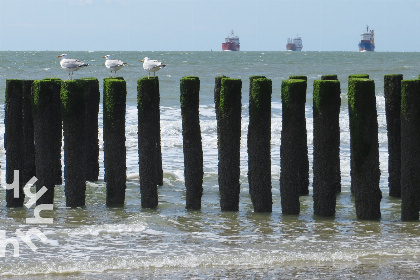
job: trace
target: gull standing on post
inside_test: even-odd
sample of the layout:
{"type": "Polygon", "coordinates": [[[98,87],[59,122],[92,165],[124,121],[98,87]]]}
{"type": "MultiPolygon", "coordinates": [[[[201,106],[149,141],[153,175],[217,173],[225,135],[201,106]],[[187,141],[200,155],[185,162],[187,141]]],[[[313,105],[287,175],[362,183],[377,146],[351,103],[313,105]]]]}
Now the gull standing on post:
{"type": "Polygon", "coordinates": [[[147,72],[148,70],[148,79],[151,71],[152,72],[153,72],[155,77],[155,72],[166,66],[166,64],[162,64],[160,61],[156,60],[152,60],[147,57],[140,61],[143,62],[143,67],[147,72]]]}
{"type": "Polygon", "coordinates": [[[111,71],[111,77],[112,75],[113,70],[116,76],[116,72],[128,64],[120,60],[112,59],[113,58],[109,55],[105,55],[107,56],[103,56],[102,58],[106,58],[105,64],[106,68],[110,69],[111,71]]]}
{"type": "Polygon", "coordinates": [[[69,80],[73,80],[72,79],[73,72],[78,70],[84,67],[89,66],[89,64],[84,63],[79,60],[75,59],[70,59],[67,54],[63,54],[58,56],[57,57],[61,58],[60,65],[61,67],[69,72],[69,80]]]}

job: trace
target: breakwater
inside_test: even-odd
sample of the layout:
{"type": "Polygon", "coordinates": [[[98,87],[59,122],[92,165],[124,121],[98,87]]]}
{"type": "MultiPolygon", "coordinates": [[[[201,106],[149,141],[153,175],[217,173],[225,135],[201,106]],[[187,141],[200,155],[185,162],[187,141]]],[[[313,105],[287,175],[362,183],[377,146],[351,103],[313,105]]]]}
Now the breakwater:
{"type": "MultiPolygon", "coordinates": [[[[365,76],[351,76],[349,80],[349,104],[351,144],[352,191],[355,197],[357,216],[362,219],[380,219],[379,203],[381,196],[379,189],[379,173],[376,110],[374,99],[374,82],[365,76]]],[[[282,210],[284,214],[299,214],[299,196],[308,194],[309,177],[308,150],[306,142],[306,135],[304,109],[307,81],[304,76],[295,76],[283,81],[282,88],[283,118],[282,130],[280,183],[282,202],[282,210]]],[[[241,125],[241,80],[222,77],[215,83],[215,102],[218,132],[220,205],[222,210],[237,211],[239,201],[239,148],[241,125]]],[[[149,79],[154,86],[141,86],[141,79],[138,86],[139,106],[139,153],[140,187],[142,198],[142,207],[153,208],[158,207],[157,194],[157,185],[161,185],[159,173],[161,173],[160,132],[158,125],[159,84],[157,79],[149,79]],[[150,154],[142,158],[143,152],[150,154]],[[141,132],[141,126],[147,133],[141,132]],[[141,111],[150,109],[148,113],[141,111]]],[[[121,155],[125,155],[122,148],[124,121],[109,125],[120,132],[115,140],[105,140],[107,123],[116,118],[124,119],[125,113],[125,80],[118,78],[104,81],[104,137],[105,179],[107,183],[107,205],[114,205],[108,202],[117,196],[108,187],[116,177],[120,178],[125,171],[125,160],[121,155]],[[118,162],[119,171],[114,175],[115,171],[106,164],[107,160],[118,162]],[[105,148],[111,141],[116,141],[109,149],[105,148]],[[120,152],[114,156],[110,156],[119,148],[120,152]]],[[[86,142],[76,135],[67,137],[66,131],[85,131],[85,111],[80,107],[86,108],[84,95],[86,87],[75,86],[70,90],[68,82],[55,79],[33,81],[31,88],[32,105],[40,104],[35,85],[45,83],[52,89],[60,84],[61,101],[57,94],[50,94],[52,100],[49,105],[61,103],[61,110],[55,121],[62,119],[64,131],[64,155],[75,152],[82,156],[84,148],[65,149],[78,141],[86,142]],[[71,113],[71,103],[75,111],[71,113]]],[[[335,160],[323,160],[327,168],[332,167],[331,174],[323,174],[318,180],[324,185],[318,187],[315,181],[319,174],[314,170],[314,201],[328,201],[330,213],[317,212],[316,215],[334,215],[334,194],[339,192],[337,157],[337,148],[329,157],[335,160]],[[325,179],[328,175],[333,179],[325,179]]],[[[262,78],[251,79],[250,88],[250,106],[256,113],[250,113],[250,126],[260,113],[254,109],[268,103],[257,96],[271,96],[271,87],[255,84],[262,78]]],[[[12,94],[7,84],[6,93],[6,135],[14,128],[15,124],[8,124],[12,115],[16,118],[16,113],[9,114],[11,103],[14,112],[23,112],[22,92],[28,89],[21,85],[20,94],[12,94]],[[16,96],[17,102],[11,100],[16,96]]],[[[326,143],[319,146],[336,147],[336,139],[323,139],[331,136],[326,133],[317,133],[318,128],[326,125],[322,120],[314,122],[314,165],[326,152],[319,152],[316,143],[326,143]]],[[[314,86],[314,113],[323,115],[322,110],[329,111],[321,106],[330,103],[321,100],[329,100],[318,93],[337,95],[337,87],[316,90],[314,86]]],[[[412,212],[418,212],[419,202],[415,187],[408,186],[409,194],[402,198],[402,203],[412,212]]],[[[258,199],[265,191],[254,192],[251,174],[250,189],[255,211],[269,211],[270,200],[264,203],[266,210],[258,210],[258,199]]],[[[84,171],[74,173],[79,177],[77,185],[82,188],[75,192],[83,195],[84,171]]],[[[6,159],[11,151],[20,149],[12,145],[20,141],[9,141],[6,137],[6,159]]],[[[336,76],[329,75],[320,79],[326,83],[337,84],[336,76]]],[[[262,140],[254,149],[267,150],[271,142],[262,140]]],[[[120,185],[116,188],[119,196],[124,196],[125,180],[120,180],[120,185]]],[[[261,164],[248,170],[257,174],[267,167],[261,164]]],[[[73,172],[68,170],[65,176],[66,199],[72,184],[67,184],[67,176],[73,172]]],[[[84,205],[83,199],[79,199],[77,204],[65,203],[70,207],[84,205]]],[[[418,220],[418,217],[401,215],[403,220],[418,220]]],[[[262,153],[255,158],[267,160],[267,154],[262,153]]],[[[41,136],[35,143],[35,151],[43,140],[41,136]]],[[[65,159],[65,169],[78,165],[70,162],[68,167],[65,159]]],[[[331,118],[338,122],[338,114],[331,114],[331,118]]],[[[411,141],[412,135],[405,134],[406,141],[411,141]]],[[[198,190],[199,197],[202,187],[198,185],[193,188],[198,190]]],[[[181,107],[187,95],[181,95],[181,107]]],[[[21,161],[18,155],[9,161],[21,161]]],[[[263,123],[268,124],[271,120],[266,116],[263,123]]],[[[259,138],[250,136],[248,141],[255,141],[259,138]]],[[[184,144],[184,155],[188,155],[188,150],[184,144]]],[[[272,187],[263,184],[263,189],[267,190],[272,187]]],[[[83,161],[83,156],[75,157],[78,161],[83,161]]],[[[403,87],[402,94],[410,91],[403,87]]],[[[258,180],[265,176],[253,176],[258,180]]],[[[184,142],[189,140],[186,132],[184,142]]],[[[123,199],[114,204],[123,204],[123,199]]],[[[196,84],[194,94],[198,96],[196,84]]],[[[45,169],[55,170],[52,166],[45,169]]],[[[198,133],[193,133],[196,140],[198,133]]],[[[78,164],[79,171],[83,164],[78,164]]],[[[412,91],[417,92],[414,85],[412,91]]],[[[189,127],[186,121],[185,128],[189,127]]]]}

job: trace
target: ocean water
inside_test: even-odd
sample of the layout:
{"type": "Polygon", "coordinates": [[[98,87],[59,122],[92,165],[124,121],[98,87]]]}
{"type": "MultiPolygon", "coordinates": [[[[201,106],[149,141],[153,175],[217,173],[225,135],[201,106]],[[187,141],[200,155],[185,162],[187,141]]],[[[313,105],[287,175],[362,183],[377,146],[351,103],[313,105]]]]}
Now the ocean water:
{"type": "MultiPolygon", "coordinates": [[[[400,199],[388,197],[388,159],[383,80],[385,74],[403,74],[405,79],[419,78],[420,70],[420,53],[296,52],[128,52],[86,51],[67,53],[91,65],[74,73],[74,78],[95,77],[99,79],[102,93],[102,79],[111,76],[101,57],[109,53],[130,64],[118,72],[127,82],[126,138],[127,156],[127,185],[125,206],[118,208],[106,207],[102,143],[102,105],[100,109],[100,181],[87,183],[86,207],[73,209],[65,207],[64,185],[57,186],[53,211],[43,211],[42,216],[53,218],[53,224],[29,224],[26,219],[34,216],[34,208],[9,209],[5,207],[5,191],[0,187],[0,278],[5,279],[180,279],[222,279],[226,278],[265,279],[356,279],[417,279],[420,272],[420,223],[400,221],[400,199]],[[308,196],[301,197],[301,214],[294,216],[282,215],[279,190],[281,117],[281,82],[290,75],[307,75],[308,79],[306,111],[310,168],[310,182],[312,183],[313,120],[312,115],[312,82],[325,74],[337,74],[340,82],[342,103],[340,115],[342,192],[338,197],[335,218],[320,218],[313,215],[312,184],[308,196]],[[348,112],[346,95],[348,74],[368,73],[375,83],[378,118],[382,200],[381,205],[382,219],[378,221],[361,221],[356,218],[353,198],[350,193],[349,140],[348,112]],[[164,175],[164,185],[159,188],[159,207],[153,210],[141,209],[139,192],[136,87],[138,79],[147,75],[139,61],[146,56],[163,61],[168,66],[157,73],[160,82],[162,151],[164,175]],[[220,212],[217,178],[217,144],[216,123],[213,99],[214,78],[221,75],[242,79],[241,195],[239,212],[220,212]],[[254,213],[248,191],[247,172],[247,153],[248,99],[249,77],[253,75],[263,75],[273,80],[272,109],[272,136],[271,140],[273,213],[254,213]],[[179,99],[179,82],[182,76],[198,76],[201,82],[200,99],[200,119],[204,157],[204,191],[201,211],[185,211],[185,195],[180,104],[179,99]],[[30,239],[36,247],[33,251],[16,232],[27,232],[35,229],[43,233],[47,240],[34,236],[30,239]],[[5,245],[13,241],[19,242],[18,256],[13,255],[13,245],[5,245]]],[[[4,96],[6,79],[40,79],[51,77],[67,79],[67,72],[60,69],[58,56],[61,52],[10,52],[0,52],[0,118],[4,120],[4,96]]],[[[1,184],[5,185],[4,123],[0,124],[0,142],[1,184]]]]}

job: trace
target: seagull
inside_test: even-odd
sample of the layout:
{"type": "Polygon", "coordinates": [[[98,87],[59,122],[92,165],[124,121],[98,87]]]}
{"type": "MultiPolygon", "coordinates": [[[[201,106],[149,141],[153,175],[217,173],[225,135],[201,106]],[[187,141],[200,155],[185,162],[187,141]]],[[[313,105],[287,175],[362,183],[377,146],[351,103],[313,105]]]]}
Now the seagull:
{"type": "Polygon", "coordinates": [[[119,70],[123,67],[127,65],[129,65],[128,64],[120,60],[112,59],[113,58],[109,55],[105,55],[107,56],[103,56],[102,58],[106,58],[105,65],[107,68],[111,70],[111,76],[113,71],[114,71],[115,75],[118,70],[119,70]]]}
{"type": "Polygon", "coordinates": [[[73,72],[78,70],[89,65],[89,64],[84,63],[79,60],[75,59],[70,59],[67,54],[63,54],[58,56],[57,57],[61,58],[60,65],[61,67],[69,72],[69,80],[73,80],[72,79],[73,72]]]}
{"type": "Polygon", "coordinates": [[[143,62],[143,67],[147,72],[148,70],[148,79],[151,71],[152,72],[153,72],[155,77],[155,72],[166,66],[166,64],[162,64],[160,61],[156,60],[152,60],[147,57],[140,61],[143,62]]]}

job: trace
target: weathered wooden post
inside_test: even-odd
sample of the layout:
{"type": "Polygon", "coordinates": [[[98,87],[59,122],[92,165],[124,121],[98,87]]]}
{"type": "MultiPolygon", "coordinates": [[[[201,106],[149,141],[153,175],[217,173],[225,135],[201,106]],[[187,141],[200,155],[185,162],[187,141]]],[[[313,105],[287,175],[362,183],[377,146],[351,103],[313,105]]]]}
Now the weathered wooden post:
{"type": "Polygon", "coordinates": [[[321,80],[338,80],[338,76],[335,74],[326,74],[328,75],[323,75],[321,76],[321,80]]]}
{"type": "Polygon", "coordinates": [[[78,207],[85,206],[85,202],[86,182],[85,178],[86,166],[85,133],[81,133],[85,130],[85,98],[83,85],[83,81],[79,80],[63,80],[61,83],[61,110],[63,122],[64,148],[64,171],[65,185],[66,207],[78,207]]]}
{"type": "MultiPolygon", "coordinates": [[[[303,196],[309,194],[309,163],[307,141],[306,119],[305,116],[305,108],[306,98],[300,100],[299,106],[300,110],[298,110],[299,114],[296,120],[297,128],[301,130],[301,136],[295,140],[298,144],[298,148],[297,152],[296,157],[298,157],[300,162],[298,168],[299,170],[297,174],[299,179],[299,195],[303,196]]],[[[293,75],[288,77],[289,79],[298,80],[305,80],[305,93],[307,88],[307,76],[301,75],[293,75]]]]}
{"type": "Polygon", "coordinates": [[[351,179],[353,183],[357,217],[361,219],[380,219],[381,215],[380,210],[380,203],[382,196],[379,186],[380,177],[379,160],[378,129],[376,106],[375,85],[373,80],[352,78],[349,82],[348,97],[349,95],[349,110],[351,143],[351,150],[354,170],[351,175],[351,179]]]}
{"type": "Polygon", "coordinates": [[[384,76],[384,88],[385,106],[387,125],[388,147],[388,169],[389,175],[388,179],[389,189],[389,195],[395,197],[401,197],[401,82],[403,79],[403,74],[391,74],[384,76]]]}
{"type": "Polygon", "coordinates": [[[252,76],[250,80],[249,111],[248,142],[248,175],[249,189],[255,212],[272,212],[271,171],[271,148],[270,144],[271,138],[271,109],[272,81],[264,77],[252,76]]]}
{"type": "Polygon", "coordinates": [[[61,155],[62,133],[61,100],[60,101],[61,80],[57,79],[47,79],[34,81],[32,88],[32,105],[34,128],[35,154],[36,170],[37,179],[36,186],[36,191],[38,191],[44,186],[49,190],[37,200],[37,204],[53,204],[54,196],[54,189],[55,185],[62,184],[61,155]]]}
{"type": "Polygon", "coordinates": [[[157,94],[159,90],[159,81],[157,77],[150,78],[146,77],[145,78],[139,79],[137,88],[138,94],[138,128],[139,162],[140,182],[141,204],[143,208],[156,208],[158,205],[158,194],[157,185],[159,185],[159,177],[158,173],[159,169],[158,157],[159,149],[156,137],[160,132],[160,127],[158,124],[159,119],[156,115],[157,109],[159,106],[159,95],[157,94]]]}
{"type": "Polygon", "coordinates": [[[221,87],[219,109],[218,129],[219,157],[218,171],[221,211],[239,211],[239,203],[240,185],[239,181],[240,173],[240,150],[241,128],[241,95],[242,81],[239,79],[223,78],[221,81],[221,87]]]}
{"type": "Polygon", "coordinates": [[[97,78],[83,78],[79,80],[84,91],[85,101],[85,129],[84,127],[85,135],[85,150],[86,164],[85,177],[87,181],[97,181],[99,176],[99,159],[98,122],[99,107],[100,99],[99,82],[97,78]]]}
{"type": "Polygon", "coordinates": [[[341,189],[340,182],[340,136],[339,117],[341,101],[340,94],[340,82],[337,80],[329,80],[314,80],[313,103],[313,113],[314,123],[313,140],[314,144],[313,159],[313,186],[314,214],[322,216],[335,216],[336,196],[337,190],[341,189]]]}
{"type": "Polygon", "coordinates": [[[420,80],[402,80],[401,85],[402,96],[401,97],[401,197],[402,201],[401,208],[401,219],[404,221],[410,221],[419,220],[420,196],[420,125],[420,80]]]}
{"type": "Polygon", "coordinates": [[[186,209],[198,210],[201,209],[201,199],[203,191],[203,155],[199,115],[199,101],[200,81],[198,77],[183,77],[180,82],[180,97],[182,121],[183,147],[184,157],[184,163],[185,167],[184,171],[186,191],[186,209]]]}
{"type": "Polygon", "coordinates": [[[31,90],[32,80],[22,80],[8,79],[6,82],[5,105],[5,136],[4,144],[6,151],[6,183],[9,184],[19,181],[18,190],[20,191],[15,199],[15,189],[6,189],[6,207],[22,207],[25,199],[23,188],[27,181],[31,179],[35,174],[35,156],[33,132],[33,127],[31,103],[31,90]],[[15,178],[15,170],[19,172],[19,178],[15,178]]]}
{"type": "MultiPolygon", "coordinates": [[[[351,150],[352,144],[352,137],[350,133],[350,174],[352,178],[352,176],[354,169],[354,165],[353,154],[351,150]]],[[[351,74],[350,76],[349,74],[348,80],[355,78],[369,79],[369,75],[367,74],[351,74]]],[[[355,181],[351,180],[351,193],[354,194],[354,182],[355,181]]],[[[350,98],[348,95],[348,108],[350,108],[350,98]]]]}
{"type": "Polygon", "coordinates": [[[126,82],[124,79],[110,78],[105,78],[103,84],[103,119],[104,159],[106,190],[106,206],[119,206],[123,205],[125,200],[126,178],[126,162],[125,129],[126,103],[126,82]]]}
{"type": "Polygon", "coordinates": [[[307,150],[307,144],[304,148],[301,144],[303,142],[298,140],[302,138],[306,139],[306,127],[302,130],[302,124],[305,124],[305,108],[301,104],[305,104],[307,84],[305,80],[295,79],[282,80],[281,96],[282,100],[282,126],[281,137],[280,156],[281,160],[280,165],[280,185],[282,214],[300,214],[300,205],[299,198],[302,188],[302,177],[305,178],[307,174],[301,174],[302,170],[302,160],[301,155],[303,154],[302,149],[307,150]]]}

